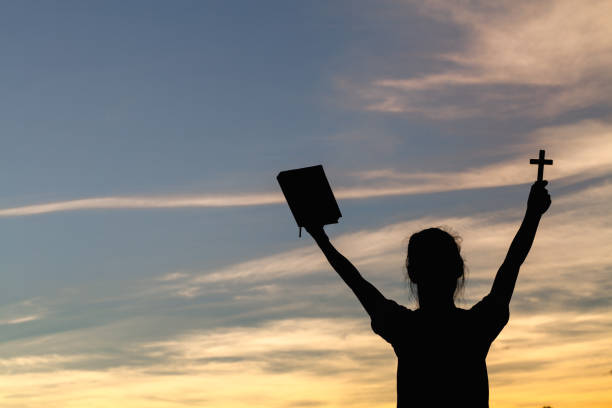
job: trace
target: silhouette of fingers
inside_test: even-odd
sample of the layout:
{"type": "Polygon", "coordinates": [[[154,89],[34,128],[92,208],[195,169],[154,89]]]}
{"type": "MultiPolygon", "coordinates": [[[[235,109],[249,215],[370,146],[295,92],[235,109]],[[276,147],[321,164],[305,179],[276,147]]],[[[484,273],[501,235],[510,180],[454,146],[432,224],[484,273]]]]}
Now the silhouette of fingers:
{"type": "Polygon", "coordinates": [[[548,181],[546,180],[542,180],[540,181],[536,181],[533,183],[531,188],[535,190],[536,189],[545,189],[545,188],[548,183],[548,181]]]}

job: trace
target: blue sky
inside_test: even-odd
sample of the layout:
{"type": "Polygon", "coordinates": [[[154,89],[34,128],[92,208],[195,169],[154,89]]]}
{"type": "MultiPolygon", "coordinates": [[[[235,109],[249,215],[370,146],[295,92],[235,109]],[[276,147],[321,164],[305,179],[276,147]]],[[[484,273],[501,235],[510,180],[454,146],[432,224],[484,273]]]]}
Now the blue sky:
{"type": "Polygon", "coordinates": [[[489,355],[493,406],[604,406],[610,403],[610,270],[612,235],[609,201],[612,196],[611,41],[607,2],[465,2],[426,1],[104,2],[9,2],[0,6],[2,148],[0,152],[2,275],[0,314],[0,399],[4,407],[57,406],[223,406],[394,406],[395,364],[391,348],[369,330],[368,318],[307,237],[300,238],[274,178],[280,170],[323,163],[343,214],[339,224],[327,228],[328,234],[365,275],[389,297],[413,307],[402,273],[402,259],[409,234],[429,225],[448,225],[462,236],[470,274],[461,305],[468,306],[485,295],[518,225],[536,169],[527,163],[543,147],[556,164],[544,171],[554,200],[520,278],[512,307],[512,318],[489,355]]]}

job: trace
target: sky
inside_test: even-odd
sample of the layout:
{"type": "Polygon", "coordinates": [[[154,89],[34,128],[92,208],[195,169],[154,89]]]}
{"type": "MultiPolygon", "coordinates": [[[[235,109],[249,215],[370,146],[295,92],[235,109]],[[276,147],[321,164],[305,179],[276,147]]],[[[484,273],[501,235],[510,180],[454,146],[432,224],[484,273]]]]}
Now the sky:
{"type": "Polygon", "coordinates": [[[301,238],[275,179],[279,171],[322,163],[343,215],[338,224],[325,227],[333,243],[388,297],[411,308],[417,307],[402,270],[408,237],[428,226],[445,226],[460,235],[469,276],[458,306],[467,308],[486,295],[521,220],[536,167],[528,164],[543,148],[555,164],[544,169],[553,203],[543,219],[512,299],[510,321],[489,350],[488,361],[491,407],[612,407],[612,323],[610,274],[612,270],[612,35],[610,1],[363,1],[133,1],[25,1],[0,3],[0,131],[0,242],[2,249],[0,297],[0,406],[5,407],[267,407],[395,407],[396,358],[391,347],[371,331],[369,318],[306,234],[301,238]]]}

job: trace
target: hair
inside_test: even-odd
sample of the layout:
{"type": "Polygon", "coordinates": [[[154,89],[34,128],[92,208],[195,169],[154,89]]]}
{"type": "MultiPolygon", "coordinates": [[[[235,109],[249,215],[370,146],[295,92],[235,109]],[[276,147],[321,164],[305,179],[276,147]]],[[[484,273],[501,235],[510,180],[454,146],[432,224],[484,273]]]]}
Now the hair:
{"type": "MultiPolygon", "coordinates": [[[[461,255],[461,237],[444,227],[436,227],[422,230],[411,235],[408,244],[405,264],[406,270],[406,280],[410,282],[411,290],[414,296],[418,293],[418,284],[425,279],[436,278],[431,274],[449,274],[456,278],[456,286],[453,295],[453,301],[462,292],[465,282],[466,268],[465,263],[461,255]]],[[[416,300],[418,304],[418,296],[415,296],[416,300]]]]}

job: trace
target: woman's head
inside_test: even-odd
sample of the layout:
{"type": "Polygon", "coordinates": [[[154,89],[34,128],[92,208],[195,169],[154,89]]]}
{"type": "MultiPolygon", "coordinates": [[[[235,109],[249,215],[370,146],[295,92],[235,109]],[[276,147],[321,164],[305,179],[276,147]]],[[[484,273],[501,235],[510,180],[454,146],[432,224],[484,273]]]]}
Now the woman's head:
{"type": "Polygon", "coordinates": [[[463,259],[460,253],[459,236],[454,236],[440,228],[428,228],[413,234],[409,240],[406,261],[407,274],[410,282],[416,285],[419,302],[422,307],[424,302],[442,304],[453,300],[455,296],[463,286],[465,279],[465,268],[463,259]]]}

